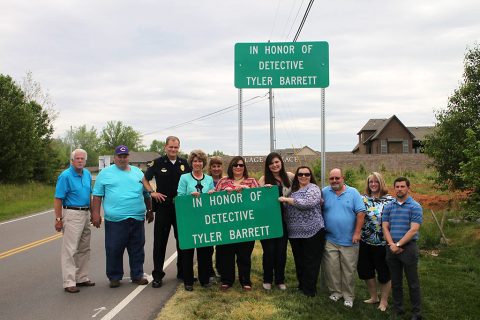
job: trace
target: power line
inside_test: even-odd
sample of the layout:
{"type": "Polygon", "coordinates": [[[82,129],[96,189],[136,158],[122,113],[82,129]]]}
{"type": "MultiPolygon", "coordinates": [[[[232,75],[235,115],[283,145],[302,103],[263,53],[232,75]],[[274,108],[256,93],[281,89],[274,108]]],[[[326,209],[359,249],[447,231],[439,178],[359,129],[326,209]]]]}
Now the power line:
{"type": "MultiPolygon", "coordinates": [[[[181,127],[185,126],[199,120],[205,120],[212,117],[221,115],[228,112],[233,111],[235,107],[236,108],[238,107],[238,103],[233,105],[229,106],[215,111],[201,116],[187,121],[170,126],[165,128],[152,131],[144,133],[141,136],[151,135],[152,134],[181,127]]],[[[244,101],[247,102],[260,98],[264,98],[268,95],[268,91],[267,93],[263,95],[259,95],[246,100],[244,101]]],[[[248,104],[244,105],[247,106],[266,100],[264,99],[248,104]]]]}
{"type": "Polygon", "coordinates": [[[310,0],[309,4],[308,5],[305,13],[298,30],[293,41],[294,42],[296,42],[301,32],[305,22],[308,16],[310,10],[313,4],[314,0],[310,0]]]}

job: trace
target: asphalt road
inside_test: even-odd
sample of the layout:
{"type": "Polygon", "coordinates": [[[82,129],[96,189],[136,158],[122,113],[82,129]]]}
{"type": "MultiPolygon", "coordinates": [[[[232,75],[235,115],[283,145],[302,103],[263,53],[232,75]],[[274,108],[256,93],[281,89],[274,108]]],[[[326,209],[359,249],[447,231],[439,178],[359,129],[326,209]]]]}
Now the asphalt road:
{"type": "MultiPolygon", "coordinates": [[[[157,290],[149,286],[138,286],[130,283],[128,259],[126,252],[124,258],[124,279],[121,287],[112,289],[105,274],[104,229],[92,228],[90,270],[90,278],[97,283],[95,287],[81,288],[81,293],[71,294],[64,292],[62,285],[61,267],[60,263],[61,235],[54,230],[54,218],[53,209],[39,214],[0,223],[0,320],[43,319],[154,319],[165,303],[174,292],[178,284],[176,277],[176,259],[175,240],[171,231],[166,264],[171,261],[167,268],[163,286],[157,290]]],[[[153,268],[152,256],[153,234],[153,223],[146,225],[146,260],[144,266],[144,271],[151,281],[150,274],[153,268]]]]}

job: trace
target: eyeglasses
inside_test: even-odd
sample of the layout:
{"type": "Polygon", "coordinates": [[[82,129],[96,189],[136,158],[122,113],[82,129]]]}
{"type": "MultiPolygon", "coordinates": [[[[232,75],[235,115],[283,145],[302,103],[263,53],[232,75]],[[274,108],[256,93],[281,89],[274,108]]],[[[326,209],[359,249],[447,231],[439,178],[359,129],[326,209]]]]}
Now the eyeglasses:
{"type": "Polygon", "coordinates": [[[237,163],[238,164],[233,164],[232,167],[240,167],[241,168],[245,167],[245,164],[237,163]]]}
{"type": "Polygon", "coordinates": [[[335,181],[333,180],[337,181],[341,179],[341,177],[329,177],[330,182],[331,181],[335,181]]]}
{"type": "Polygon", "coordinates": [[[299,173],[301,172],[297,173],[297,177],[310,177],[311,175],[311,173],[299,173]]]}

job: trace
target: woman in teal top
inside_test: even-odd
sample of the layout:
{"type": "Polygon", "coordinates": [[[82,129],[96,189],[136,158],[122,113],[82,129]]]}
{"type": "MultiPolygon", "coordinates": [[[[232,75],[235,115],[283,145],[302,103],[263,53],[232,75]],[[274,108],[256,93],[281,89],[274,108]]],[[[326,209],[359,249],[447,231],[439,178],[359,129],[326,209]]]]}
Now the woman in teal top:
{"type": "MultiPolygon", "coordinates": [[[[210,176],[203,173],[203,170],[207,163],[207,156],[202,150],[193,150],[190,154],[187,161],[193,172],[184,174],[180,178],[177,193],[178,196],[187,195],[200,196],[201,193],[207,193],[214,190],[213,178],[210,176]]],[[[211,284],[209,282],[210,272],[212,268],[212,261],[213,247],[207,247],[197,248],[197,258],[198,276],[200,283],[203,287],[207,287],[211,284]]],[[[194,279],[193,265],[194,249],[186,249],[179,252],[182,256],[182,262],[185,290],[192,291],[194,279]]]]}

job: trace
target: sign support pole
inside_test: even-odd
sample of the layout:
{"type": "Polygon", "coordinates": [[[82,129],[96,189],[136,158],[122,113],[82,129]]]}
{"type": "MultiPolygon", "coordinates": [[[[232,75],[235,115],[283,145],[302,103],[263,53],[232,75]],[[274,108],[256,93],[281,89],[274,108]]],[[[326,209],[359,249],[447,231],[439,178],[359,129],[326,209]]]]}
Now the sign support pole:
{"type": "Polygon", "coordinates": [[[321,90],[321,181],[322,179],[321,183],[322,189],[325,185],[326,162],[325,149],[325,90],[323,87],[321,90]]]}
{"type": "Polygon", "coordinates": [[[238,154],[239,156],[243,156],[243,115],[242,104],[243,100],[242,97],[242,89],[239,89],[238,98],[239,99],[238,104],[238,154]]]}
{"type": "Polygon", "coordinates": [[[269,92],[269,102],[270,122],[270,152],[276,151],[275,150],[276,146],[275,145],[275,121],[274,116],[275,118],[274,111],[274,102],[273,91],[270,87],[269,92]]]}

